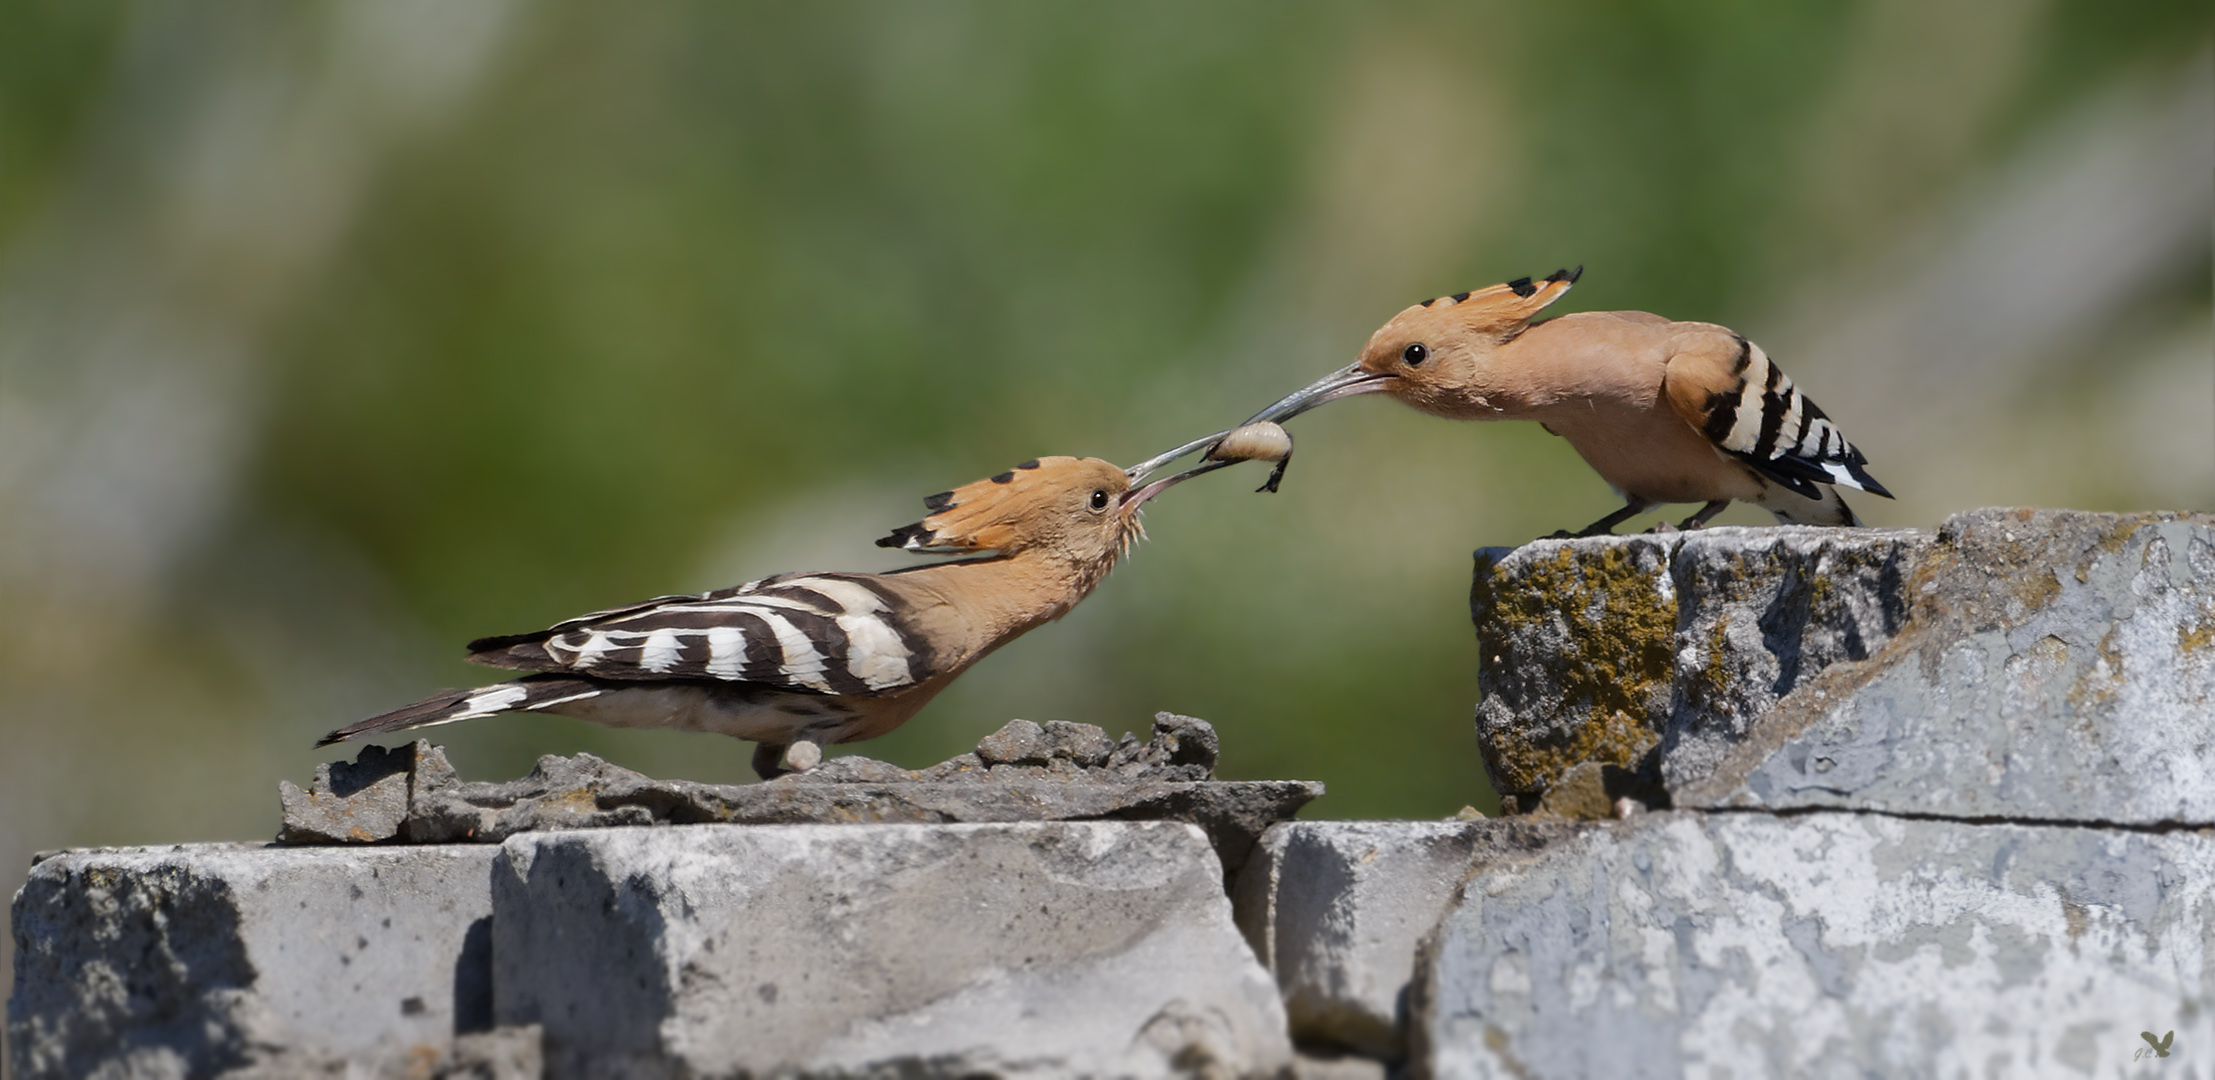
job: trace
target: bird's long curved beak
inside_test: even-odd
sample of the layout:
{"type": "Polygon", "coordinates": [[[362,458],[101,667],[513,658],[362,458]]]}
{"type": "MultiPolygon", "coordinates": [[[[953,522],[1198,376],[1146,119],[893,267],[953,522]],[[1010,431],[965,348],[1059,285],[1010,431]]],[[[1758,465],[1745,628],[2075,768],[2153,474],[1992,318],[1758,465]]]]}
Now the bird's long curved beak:
{"type": "Polygon", "coordinates": [[[1131,479],[1134,489],[1145,482],[1148,477],[1170,463],[1196,450],[1211,446],[1229,434],[1229,430],[1224,430],[1196,439],[1126,469],[1126,475],[1131,479]]]}
{"type": "Polygon", "coordinates": [[[1281,423],[1326,403],[1348,397],[1387,390],[1391,381],[1399,377],[1391,373],[1366,371],[1357,362],[1327,375],[1305,387],[1288,395],[1254,415],[1247,423],[1267,421],[1281,423]]]}
{"type": "MultiPolygon", "coordinates": [[[[1239,427],[1266,421],[1281,423],[1323,404],[1343,398],[1386,390],[1396,375],[1366,371],[1357,363],[1344,367],[1283,398],[1254,415],[1239,427]]],[[[1207,460],[1192,469],[1147,483],[1147,477],[1194,450],[1211,450],[1237,428],[1231,428],[1196,439],[1124,470],[1134,485],[1122,498],[1125,508],[1133,508],[1179,482],[1238,462],[1234,460],[1207,460]]]]}
{"type": "Polygon", "coordinates": [[[1234,460],[1210,460],[1185,471],[1148,482],[1147,477],[1172,462],[1196,450],[1213,445],[1230,433],[1228,429],[1190,442],[1125,470],[1134,486],[1123,494],[1120,502],[1126,511],[1133,510],[1156,495],[1187,479],[1238,463],[1234,460]]]}

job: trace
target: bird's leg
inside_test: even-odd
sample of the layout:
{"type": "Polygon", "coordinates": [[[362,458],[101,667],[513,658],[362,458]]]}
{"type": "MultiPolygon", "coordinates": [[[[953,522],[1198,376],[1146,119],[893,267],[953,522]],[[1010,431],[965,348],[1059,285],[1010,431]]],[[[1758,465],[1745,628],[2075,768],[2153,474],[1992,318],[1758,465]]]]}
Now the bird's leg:
{"type": "Polygon", "coordinates": [[[1558,531],[1544,538],[1551,539],[1581,538],[1602,535],[1610,535],[1616,526],[1650,508],[1654,503],[1638,499],[1630,499],[1624,507],[1576,532],[1558,531]]]}
{"type": "Polygon", "coordinates": [[[759,778],[765,781],[775,779],[790,771],[782,766],[782,761],[790,746],[764,742],[757,745],[752,756],[752,767],[759,778]]]}
{"type": "Polygon", "coordinates": [[[1701,528],[1730,505],[1730,499],[1708,501],[1700,510],[1679,524],[1678,528],[1689,531],[1701,528]]]}

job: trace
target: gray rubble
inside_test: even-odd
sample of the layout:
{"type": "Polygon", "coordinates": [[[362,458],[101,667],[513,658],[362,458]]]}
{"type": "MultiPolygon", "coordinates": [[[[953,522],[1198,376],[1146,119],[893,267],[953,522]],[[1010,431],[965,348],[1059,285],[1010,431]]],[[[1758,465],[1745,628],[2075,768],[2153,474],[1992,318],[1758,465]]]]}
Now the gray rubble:
{"type": "Polygon", "coordinates": [[[1413,1025],[1418,1051],[1435,1077],[1926,1076],[2125,1075],[2145,1029],[2185,1047],[2215,1047],[2215,847],[2207,833],[1965,823],[1836,812],[1770,813],[1660,812],[1582,831],[1532,857],[1479,868],[1442,924],[1417,982],[1413,1025]]]}
{"type": "Polygon", "coordinates": [[[978,751],[915,771],[857,756],[835,758],[812,770],[757,784],[722,785],[652,779],[587,754],[542,757],[530,776],[506,782],[461,781],[440,749],[422,741],[396,751],[367,746],[355,761],[322,767],[308,790],[281,783],[284,824],[277,841],[292,844],[499,842],[520,833],[556,829],[679,824],[935,823],[1076,820],[1162,820],[1191,822],[1205,829],[1230,873],[1242,865],[1261,831],[1323,793],[1323,784],[1305,781],[1219,781],[1210,779],[1219,749],[1219,738],[1207,722],[1166,712],[1157,714],[1150,739],[1111,739],[1096,725],[1015,720],[981,741],[978,751]]]}
{"type": "Polygon", "coordinates": [[[1543,542],[1480,552],[1472,603],[1481,647],[1479,737],[1494,782],[1524,810],[1539,802],[1569,816],[1605,816],[1625,794],[1656,805],[1778,808],[1843,807],[1956,817],[2192,824],[2215,823],[2215,517],[1994,509],[1954,516],[1939,531],[1722,528],[1688,534],[1543,542]]]}
{"type": "Polygon", "coordinates": [[[756,829],[690,827],[519,834],[505,842],[494,881],[496,1014],[503,1024],[543,1024],[549,1076],[833,1075],[1068,1076],[1268,1075],[1289,1067],[1292,1055],[1276,990],[1233,927],[1218,863],[1200,830],[1180,823],[1052,822],[929,826],[796,826],[756,829]]]}

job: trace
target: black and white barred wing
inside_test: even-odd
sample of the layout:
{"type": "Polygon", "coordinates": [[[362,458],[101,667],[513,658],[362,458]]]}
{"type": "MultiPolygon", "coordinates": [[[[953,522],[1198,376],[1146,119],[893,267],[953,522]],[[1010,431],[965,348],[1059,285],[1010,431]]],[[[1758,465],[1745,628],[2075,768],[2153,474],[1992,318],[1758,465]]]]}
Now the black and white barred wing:
{"type": "Polygon", "coordinates": [[[1668,361],[1663,394],[1677,413],[1724,452],[1743,461],[1783,487],[1810,498],[1824,498],[1819,484],[1846,486],[1890,498],[1890,493],[1866,471],[1866,457],[1844,437],[1833,422],[1756,346],[1737,334],[1716,333],[1699,346],[1681,351],[1668,361]]]}
{"type": "Polygon", "coordinates": [[[583,675],[612,680],[707,680],[757,684],[806,693],[875,696],[913,686],[937,674],[928,644],[907,619],[907,607],[896,593],[866,574],[802,574],[775,577],[698,595],[668,597],[572,619],[535,633],[472,641],[471,661],[516,670],[583,675]]]}

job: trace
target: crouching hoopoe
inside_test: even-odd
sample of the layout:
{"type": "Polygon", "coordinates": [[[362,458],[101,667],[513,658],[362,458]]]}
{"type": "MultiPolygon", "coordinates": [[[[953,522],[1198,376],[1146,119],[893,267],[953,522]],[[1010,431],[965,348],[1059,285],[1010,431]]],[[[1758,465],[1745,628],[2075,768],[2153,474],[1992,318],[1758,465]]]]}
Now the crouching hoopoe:
{"type": "Polygon", "coordinates": [[[974,663],[1020,635],[1073,609],[1143,534],[1138,512],[1148,499],[1181,480],[1220,466],[1217,462],[1136,487],[1163,458],[1127,472],[1097,458],[1048,457],[924,500],[930,515],[878,541],[879,545],[964,558],[884,573],[789,573],[697,595],[669,596],[573,618],[537,632],[480,639],[469,644],[471,661],[535,674],[486,687],[448,691],[334,731],[318,744],[511,712],[550,712],[610,726],[715,732],[758,742],[753,767],[765,778],[814,766],[822,745],[869,739],[895,730],[974,663]]]}
{"type": "Polygon", "coordinates": [[[1534,324],[1532,318],[1567,292],[1581,273],[1581,268],[1420,302],[1402,311],[1373,334],[1357,360],[1258,413],[1254,420],[1283,421],[1331,400],[1382,391],[1421,411],[1457,420],[1534,420],[1564,438],[1627,504],[1575,535],[1602,534],[1658,503],[1705,503],[1680,526],[1697,529],[1736,499],[1764,507],[1782,522],[1824,525],[1860,524],[1833,485],[1892,497],[1865,469],[1866,459],[1759,348],[1724,326],[1673,321],[1645,312],[1574,313],[1534,324]]]}

